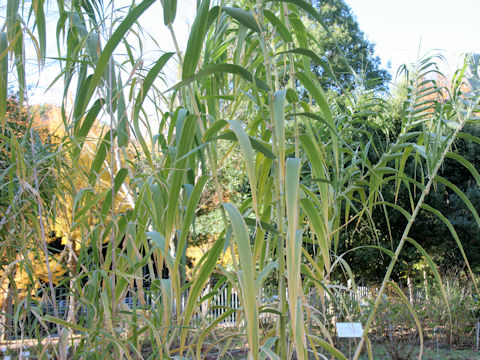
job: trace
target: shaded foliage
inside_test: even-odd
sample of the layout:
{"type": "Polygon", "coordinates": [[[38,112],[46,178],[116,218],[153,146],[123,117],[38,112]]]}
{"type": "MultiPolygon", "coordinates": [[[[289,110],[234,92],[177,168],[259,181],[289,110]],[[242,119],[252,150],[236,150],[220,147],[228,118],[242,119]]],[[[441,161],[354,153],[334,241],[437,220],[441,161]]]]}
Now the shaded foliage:
{"type": "Polygon", "coordinates": [[[338,90],[339,85],[347,89],[352,89],[360,85],[357,80],[356,75],[363,79],[367,85],[372,86],[386,85],[391,79],[389,72],[381,67],[381,59],[374,54],[375,45],[367,39],[365,35],[360,29],[359,25],[348,4],[343,0],[328,0],[324,1],[314,0],[313,4],[320,14],[325,24],[335,36],[334,40],[321,26],[311,24],[309,29],[310,35],[313,39],[312,49],[330,66],[338,81],[334,80],[321,66],[312,66],[313,72],[317,75],[322,86],[326,89],[338,90]],[[342,50],[348,61],[348,67],[338,51],[337,46],[342,50]]]}

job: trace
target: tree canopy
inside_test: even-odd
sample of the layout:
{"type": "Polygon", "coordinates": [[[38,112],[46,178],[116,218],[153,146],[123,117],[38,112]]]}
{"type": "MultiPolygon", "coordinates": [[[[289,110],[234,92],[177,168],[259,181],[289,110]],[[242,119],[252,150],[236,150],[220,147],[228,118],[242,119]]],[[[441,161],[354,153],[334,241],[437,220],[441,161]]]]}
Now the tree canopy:
{"type": "Polygon", "coordinates": [[[324,88],[338,90],[339,84],[347,89],[356,87],[355,78],[351,72],[351,68],[362,80],[384,86],[391,78],[389,72],[381,66],[381,59],[374,54],[375,45],[366,38],[350,8],[343,0],[314,0],[313,4],[320,14],[324,23],[333,37],[319,24],[309,19],[306,23],[312,42],[312,50],[322,58],[324,62],[330,65],[332,73],[336,76],[336,81],[320,66],[312,66],[313,71],[319,78],[320,83],[324,88]],[[342,51],[348,61],[348,66],[338,50],[342,51]]]}

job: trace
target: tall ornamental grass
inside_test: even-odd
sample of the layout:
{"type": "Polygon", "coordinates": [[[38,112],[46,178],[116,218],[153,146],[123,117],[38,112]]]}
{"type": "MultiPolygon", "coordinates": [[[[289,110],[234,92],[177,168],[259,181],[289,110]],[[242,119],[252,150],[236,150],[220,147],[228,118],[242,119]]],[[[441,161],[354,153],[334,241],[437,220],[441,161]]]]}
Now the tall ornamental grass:
{"type": "MultiPolygon", "coordinates": [[[[372,359],[369,332],[386,289],[396,292],[415,320],[423,344],[421,324],[402,291],[390,276],[406,243],[413,245],[425,258],[440,287],[443,281],[428,253],[408,234],[420,209],[427,210],[444,222],[462,250],[461,240],[446,217],[424,201],[440,182],[459,195],[476,218],[480,219],[469,199],[456,186],[437,174],[446,156],[458,159],[479,182],[480,178],[472,164],[450,152],[457,137],[480,144],[480,140],[461,131],[465,124],[478,122],[479,80],[478,55],[467,55],[464,66],[456,72],[449,88],[440,87],[435,80],[440,75],[433,56],[419,60],[413,71],[407,71],[408,93],[401,115],[400,134],[378,148],[378,134],[391,117],[388,102],[379,91],[363,86],[359,75],[356,85],[332,95],[322,88],[310,69],[313,62],[335,78],[323,56],[308,49],[317,40],[310,37],[302,19],[310,17],[334,37],[316,10],[304,0],[219,2],[199,1],[185,51],[180,50],[173,25],[179,10],[177,0],[162,0],[164,28],[162,34],[145,34],[142,30],[142,15],[151,10],[154,0],[135,1],[120,9],[117,3],[88,0],[55,3],[59,10],[55,32],[50,33],[45,18],[49,2],[8,0],[5,25],[0,34],[0,119],[2,146],[9,155],[1,174],[2,289],[6,293],[3,310],[4,329],[39,339],[35,347],[40,357],[54,356],[65,360],[70,345],[74,359],[203,358],[211,351],[222,357],[238,347],[248,350],[249,359],[330,358],[347,359],[334,345],[333,329],[326,314],[338,288],[330,278],[341,271],[353,281],[355,272],[337,251],[341,232],[366,220],[374,232],[373,211],[400,212],[408,222],[394,250],[372,246],[391,258],[353,358],[358,359],[364,348],[372,359]],[[73,107],[61,106],[64,134],[56,151],[44,158],[35,151],[32,132],[7,136],[6,100],[9,84],[19,88],[19,99],[31,116],[25,72],[27,40],[33,42],[40,68],[46,59],[47,43],[56,42],[62,71],[55,80],[64,82],[65,105],[69,91],[74,94],[73,107]],[[186,257],[201,196],[208,187],[220,208],[223,230],[187,278],[186,257]],[[225,203],[218,167],[224,159],[220,145],[226,143],[243,155],[244,173],[249,185],[248,198],[240,204],[225,203]],[[242,301],[240,308],[230,308],[218,319],[202,318],[199,313],[223,287],[234,288],[242,301]],[[173,39],[177,52],[164,53],[152,62],[144,61],[143,45],[146,35],[159,42],[168,34],[173,39]],[[47,227],[62,219],[66,245],[60,260],[48,250],[47,227]],[[274,309],[261,306],[261,290],[268,277],[278,281],[278,303],[274,309]],[[410,208],[385,201],[381,191],[390,183],[410,194],[410,208]],[[178,64],[179,81],[166,91],[160,87],[167,64],[178,64]],[[60,285],[68,290],[68,312],[60,312],[54,299],[54,288],[60,285]],[[268,311],[279,325],[265,332],[260,330],[259,317],[268,311]],[[236,312],[239,326],[233,330],[219,330],[221,320],[236,312]],[[28,296],[20,297],[14,278],[26,271],[28,296]],[[230,269],[217,264],[226,250],[234,254],[230,269]],[[42,260],[48,276],[41,283],[33,262],[42,260]],[[39,169],[54,173],[54,183],[43,182],[39,169]],[[58,333],[59,342],[40,341],[43,336],[58,333]],[[133,308],[126,307],[122,301],[133,293],[133,308]],[[54,315],[39,310],[52,302],[54,315]],[[408,175],[404,168],[414,163],[414,175],[408,175]],[[58,266],[66,275],[55,279],[58,266]],[[49,199],[40,189],[48,189],[49,199]]],[[[337,48],[347,65],[349,59],[337,48]]]]}

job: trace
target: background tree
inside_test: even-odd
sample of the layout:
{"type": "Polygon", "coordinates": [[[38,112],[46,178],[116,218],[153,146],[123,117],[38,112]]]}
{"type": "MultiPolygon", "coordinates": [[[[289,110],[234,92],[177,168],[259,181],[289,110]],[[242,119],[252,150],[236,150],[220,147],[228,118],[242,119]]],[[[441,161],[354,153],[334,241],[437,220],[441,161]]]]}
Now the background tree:
{"type": "Polygon", "coordinates": [[[320,14],[325,24],[333,34],[333,39],[321,25],[308,19],[305,24],[312,40],[311,49],[325,61],[331,67],[331,71],[336,77],[336,82],[321,66],[312,66],[312,70],[319,78],[321,84],[324,89],[338,90],[339,84],[346,88],[355,88],[355,77],[351,72],[350,67],[361,77],[365,80],[378,79],[377,85],[385,85],[391,78],[389,72],[381,67],[381,59],[374,55],[375,44],[369,41],[360,29],[359,25],[349,6],[342,0],[328,0],[322,1],[314,0],[313,4],[320,14]],[[348,60],[348,67],[338,50],[337,44],[348,60]]]}
{"type": "MultiPolygon", "coordinates": [[[[453,225],[461,241],[470,264],[477,272],[480,267],[480,237],[475,215],[471,212],[457,193],[443,184],[438,184],[437,188],[428,196],[428,203],[439,210],[453,225]]],[[[446,273],[462,271],[465,267],[463,257],[448,229],[439,219],[431,219],[430,214],[422,213],[416,225],[413,230],[417,238],[422,241],[423,246],[428,249],[439,265],[442,271],[446,273]]],[[[460,156],[468,161],[476,172],[480,171],[480,163],[478,157],[480,144],[461,138],[456,141],[452,152],[452,156],[447,158],[440,173],[443,178],[455,184],[458,188],[471,202],[477,214],[480,210],[480,190],[477,180],[470,170],[453,158],[460,156]]],[[[480,132],[478,124],[465,125],[464,132],[469,136],[473,136],[478,139],[480,132]]]]}
{"type": "Polygon", "coordinates": [[[61,239],[55,232],[55,216],[43,217],[38,216],[38,208],[42,207],[45,213],[54,213],[59,193],[58,170],[62,161],[61,153],[58,149],[58,144],[44,127],[39,127],[31,113],[19,106],[19,100],[16,94],[10,94],[6,102],[5,122],[1,136],[0,157],[0,177],[2,181],[0,187],[0,266],[0,287],[5,295],[0,298],[0,306],[2,310],[4,330],[0,335],[7,338],[11,337],[15,322],[13,315],[13,302],[17,303],[26,297],[36,297],[38,288],[43,290],[50,277],[56,284],[66,270],[60,265],[62,248],[61,239]],[[51,274],[46,266],[45,251],[51,254],[50,262],[56,270],[51,274]],[[36,231],[44,225],[42,236],[36,231]],[[45,249],[40,245],[45,241],[45,249]]]}
{"type": "MultiPolygon", "coordinates": [[[[407,222],[404,216],[397,211],[389,210],[387,218],[382,207],[376,207],[372,213],[372,222],[365,219],[357,226],[352,226],[345,232],[341,242],[340,253],[347,251],[346,258],[351,266],[357,270],[357,276],[364,281],[374,283],[381,280],[388,257],[383,252],[366,248],[349,251],[360,246],[379,245],[383,247],[393,249],[401,236],[407,222]],[[376,260],[372,263],[368,262],[372,257],[376,260]]],[[[439,172],[439,175],[455,185],[471,202],[476,212],[480,212],[480,190],[474,173],[480,171],[480,166],[477,156],[479,144],[471,139],[478,139],[480,131],[477,123],[471,123],[464,127],[462,136],[456,141],[439,172]],[[457,160],[459,158],[471,165],[473,172],[457,160]]],[[[418,242],[437,263],[441,272],[445,275],[465,270],[464,258],[454,238],[443,221],[429,211],[421,209],[409,235],[418,242]]],[[[476,218],[457,193],[442,183],[438,183],[427,196],[425,202],[445,216],[455,229],[472,268],[477,272],[480,265],[480,249],[476,218]]],[[[376,149],[385,148],[387,143],[398,136],[401,130],[401,115],[408,95],[406,78],[398,83],[396,89],[388,97],[389,118],[384,118],[380,125],[382,131],[377,132],[369,156],[373,162],[378,157],[376,149]]],[[[399,281],[410,276],[422,278],[423,274],[419,270],[423,261],[422,257],[413,246],[408,246],[403,251],[393,273],[393,278],[399,281]]],[[[383,200],[393,203],[406,210],[411,204],[410,196],[417,200],[421,194],[407,191],[406,187],[397,188],[396,183],[390,183],[383,188],[383,200]]],[[[408,163],[405,167],[405,173],[413,178],[418,175],[418,167],[408,163]]],[[[442,104],[449,96],[441,91],[426,97],[432,100],[437,96],[442,104]]],[[[441,86],[449,87],[444,78],[434,77],[435,81],[441,86]]],[[[377,114],[368,116],[365,120],[370,121],[377,114]]]]}

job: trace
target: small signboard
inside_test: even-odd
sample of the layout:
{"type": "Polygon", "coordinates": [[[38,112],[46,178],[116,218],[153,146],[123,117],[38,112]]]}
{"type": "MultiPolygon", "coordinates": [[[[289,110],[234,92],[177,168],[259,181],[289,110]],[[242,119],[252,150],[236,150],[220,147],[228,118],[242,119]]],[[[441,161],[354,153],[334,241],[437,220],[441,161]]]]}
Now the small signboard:
{"type": "Polygon", "coordinates": [[[338,322],[336,325],[337,330],[337,334],[339,338],[355,338],[362,337],[363,331],[362,324],[360,323],[343,323],[338,322]]]}

